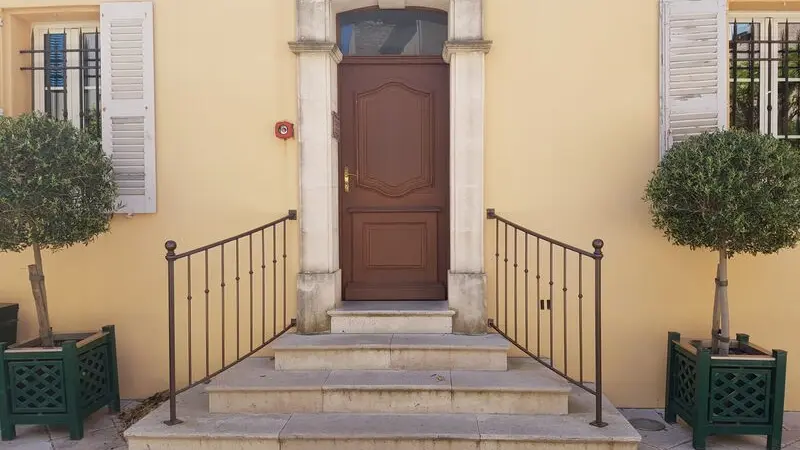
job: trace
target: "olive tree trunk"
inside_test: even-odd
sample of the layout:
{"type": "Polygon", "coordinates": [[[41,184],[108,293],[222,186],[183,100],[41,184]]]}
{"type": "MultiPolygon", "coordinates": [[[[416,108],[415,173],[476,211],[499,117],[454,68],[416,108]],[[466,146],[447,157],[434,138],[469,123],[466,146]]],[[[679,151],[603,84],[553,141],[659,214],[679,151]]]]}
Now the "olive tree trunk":
{"type": "Polygon", "coordinates": [[[47,298],[43,268],[42,262],[41,249],[38,244],[33,244],[34,258],[35,264],[28,266],[29,275],[36,308],[41,346],[46,347],[54,346],[54,341],[47,305],[47,298]]]}
{"type": "Polygon", "coordinates": [[[719,345],[719,335],[721,328],[720,305],[720,285],[719,287],[720,267],[718,263],[717,265],[714,286],[714,299],[711,331],[712,353],[714,354],[718,353],[719,345]]]}
{"type": "Polygon", "coordinates": [[[712,345],[713,353],[726,357],[729,353],[730,343],[730,333],[729,318],[727,266],[728,258],[727,250],[723,248],[718,250],[719,256],[719,262],[717,268],[717,276],[715,282],[715,290],[714,315],[712,325],[712,345]]]}

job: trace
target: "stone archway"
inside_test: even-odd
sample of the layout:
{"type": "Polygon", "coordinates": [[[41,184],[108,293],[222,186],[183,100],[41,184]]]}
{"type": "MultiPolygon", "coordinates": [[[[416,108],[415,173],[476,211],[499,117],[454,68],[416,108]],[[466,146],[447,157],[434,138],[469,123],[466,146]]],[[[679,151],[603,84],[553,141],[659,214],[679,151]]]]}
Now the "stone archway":
{"type": "Polygon", "coordinates": [[[448,32],[443,57],[450,65],[451,94],[450,131],[450,261],[448,273],[448,299],[450,307],[456,311],[453,327],[455,333],[477,334],[486,332],[484,250],[484,59],[492,43],[483,39],[483,0],[296,0],[296,40],[288,44],[298,58],[298,138],[300,174],[299,222],[300,226],[300,272],[298,276],[297,307],[298,333],[321,333],[331,329],[327,311],[340,305],[341,299],[341,275],[339,253],[338,188],[338,143],[333,132],[334,112],[338,111],[337,65],[342,57],[336,43],[336,14],[343,11],[373,6],[385,8],[426,7],[448,11],[448,32]]]}

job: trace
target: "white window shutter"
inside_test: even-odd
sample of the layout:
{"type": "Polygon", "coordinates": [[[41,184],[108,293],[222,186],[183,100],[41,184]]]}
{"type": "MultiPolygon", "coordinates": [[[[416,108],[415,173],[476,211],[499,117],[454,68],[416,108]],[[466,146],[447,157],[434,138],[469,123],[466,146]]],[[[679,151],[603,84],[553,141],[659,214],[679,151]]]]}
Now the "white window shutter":
{"type": "Polygon", "coordinates": [[[661,0],[660,11],[661,15],[660,120],[660,151],[662,156],[673,144],[693,135],[727,126],[727,73],[728,67],[727,0],[661,0]]]}
{"type": "Polygon", "coordinates": [[[104,150],[111,156],[123,206],[119,213],[154,213],[156,209],[156,167],[154,91],[153,10],[151,2],[115,2],[101,4],[101,64],[102,138],[104,150]]]}

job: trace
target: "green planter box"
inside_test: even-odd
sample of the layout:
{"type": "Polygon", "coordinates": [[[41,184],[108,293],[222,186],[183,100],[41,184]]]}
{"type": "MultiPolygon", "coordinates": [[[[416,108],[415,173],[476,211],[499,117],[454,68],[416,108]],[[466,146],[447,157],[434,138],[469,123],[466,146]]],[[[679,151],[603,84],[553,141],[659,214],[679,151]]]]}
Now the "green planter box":
{"type": "Polygon", "coordinates": [[[747,334],[737,334],[736,341],[732,341],[730,354],[726,357],[712,356],[710,341],[694,340],[682,340],[679,333],[669,332],[668,337],[668,348],[665,419],[668,423],[675,423],[678,416],[693,428],[693,447],[698,450],[705,449],[707,436],[717,434],[742,435],[767,435],[767,449],[776,450],[781,447],[787,357],[787,352],[780,350],[768,351],[750,343],[747,334]]]}
{"type": "Polygon", "coordinates": [[[9,344],[14,344],[16,341],[18,318],[18,313],[19,305],[11,303],[0,303],[0,342],[5,342],[9,344]]]}
{"type": "Polygon", "coordinates": [[[69,426],[71,440],[83,438],[83,419],[105,406],[118,413],[120,406],[116,353],[115,332],[113,326],[107,326],[97,333],[55,335],[57,347],[40,347],[38,338],[9,347],[4,343],[0,343],[0,429],[2,440],[14,440],[16,424],[64,424],[69,426]]]}

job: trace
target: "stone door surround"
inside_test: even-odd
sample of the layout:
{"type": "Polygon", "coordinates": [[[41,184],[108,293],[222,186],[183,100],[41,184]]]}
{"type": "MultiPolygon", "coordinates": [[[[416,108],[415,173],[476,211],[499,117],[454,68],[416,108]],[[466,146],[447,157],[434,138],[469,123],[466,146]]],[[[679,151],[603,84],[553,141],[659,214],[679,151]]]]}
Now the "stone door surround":
{"type": "Polygon", "coordinates": [[[296,39],[288,45],[297,56],[298,72],[298,132],[300,196],[299,205],[300,271],[297,282],[297,316],[299,333],[319,333],[330,331],[330,319],[326,312],[341,305],[341,276],[339,256],[339,192],[338,143],[332,132],[334,111],[338,111],[337,65],[343,56],[336,44],[336,15],[341,12],[366,7],[392,8],[423,7],[448,11],[448,38],[442,56],[450,66],[450,259],[448,274],[448,306],[455,310],[453,329],[454,333],[477,334],[486,333],[486,276],[484,268],[484,74],[485,56],[492,43],[483,39],[483,0],[296,0],[296,39]]]}

